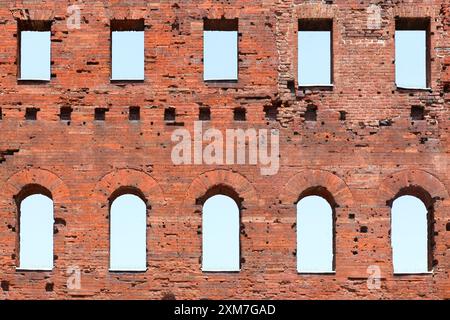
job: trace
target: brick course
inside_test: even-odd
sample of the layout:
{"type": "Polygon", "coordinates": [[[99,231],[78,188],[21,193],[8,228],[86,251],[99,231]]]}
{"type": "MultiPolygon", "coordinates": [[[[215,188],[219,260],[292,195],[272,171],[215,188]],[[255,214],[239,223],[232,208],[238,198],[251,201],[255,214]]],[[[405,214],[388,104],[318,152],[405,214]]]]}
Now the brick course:
{"type": "Polygon", "coordinates": [[[281,299],[450,298],[450,218],[450,130],[450,7],[446,0],[415,1],[376,1],[381,10],[381,25],[375,29],[368,27],[370,1],[237,0],[221,1],[130,1],[8,1],[0,0],[0,153],[0,299],[63,299],[82,298],[105,299],[160,299],[174,296],[178,299],[222,298],[281,299]],[[214,166],[174,166],[171,160],[171,133],[182,125],[191,132],[201,107],[210,107],[211,119],[204,127],[229,128],[272,128],[280,130],[281,168],[276,176],[261,176],[259,167],[250,165],[214,166]],[[390,202],[401,190],[426,191],[434,202],[433,274],[393,276],[390,242],[390,202]],[[218,186],[226,186],[242,199],[241,232],[242,271],[237,274],[206,274],[201,272],[201,207],[197,200],[218,186]],[[296,202],[305,190],[325,190],[336,204],[336,275],[302,275],[296,273],[296,202]],[[109,250],[108,222],[109,197],[121,187],[138,188],[148,201],[148,271],[144,273],[112,273],[108,272],[109,250]],[[52,193],[56,220],[54,240],[55,267],[52,272],[16,272],[18,219],[15,196],[29,185],[40,185],[52,193]],[[429,17],[431,22],[431,90],[398,90],[395,86],[394,39],[395,17],[429,17]],[[333,18],[334,86],[332,90],[296,89],[297,21],[302,18],[333,18]],[[239,19],[239,82],[226,84],[203,83],[202,50],[203,18],[218,19],[239,19]],[[145,20],[145,81],[141,83],[110,83],[110,20],[127,18],[145,20]],[[22,83],[17,80],[17,20],[52,20],[52,80],[48,83],[22,83]],[[367,267],[378,265],[383,273],[381,290],[369,290],[367,286],[367,267]],[[82,12],[81,29],[69,30],[67,6],[78,3],[82,12]],[[81,269],[81,291],[67,288],[70,266],[81,269]],[[411,106],[425,107],[425,120],[410,121],[411,106]],[[164,121],[165,108],[176,108],[176,126],[169,126],[164,121]],[[308,104],[317,106],[317,122],[303,121],[308,104]],[[140,106],[140,121],[128,121],[129,106],[140,106]],[[246,108],[246,122],[233,121],[234,108],[246,108]],[[73,108],[70,122],[59,120],[60,107],[73,108]],[[264,110],[271,107],[278,108],[277,121],[266,120],[264,110]],[[36,121],[25,121],[26,108],[39,108],[36,121]],[[108,108],[105,121],[94,121],[95,108],[108,108]],[[346,112],[346,120],[340,120],[341,111],[346,112]]]}

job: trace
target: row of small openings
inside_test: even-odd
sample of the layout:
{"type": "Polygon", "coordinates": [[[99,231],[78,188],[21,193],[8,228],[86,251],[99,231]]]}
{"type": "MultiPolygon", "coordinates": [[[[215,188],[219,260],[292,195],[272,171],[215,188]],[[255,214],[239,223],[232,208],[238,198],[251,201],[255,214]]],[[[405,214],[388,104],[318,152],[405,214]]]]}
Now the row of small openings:
{"type": "MultiPolygon", "coordinates": [[[[417,89],[428,89],[430,85],[430,45],[430,18],[400,18],[396,20],[395,39],[395,62],[396,84],[398,88],[417,89]]],[[[328,87],[333,86],[333,19],[316,19],[300,19],[298,23],[298,71],[297,78],[299,87],[323,86],[328,87]]],[[[204,81],[221,82],[238,82],[239,46],[238,19],[204,19],[203,50],[204,81]]],[[[145,23],[144,19],[137,20],[111,20],[111,81],[144,81],[145,75],[145,41],[144,37],[145,23]]],[[[49,81],[51,77],[51,21],[19,21],[18,25],[19,31],[19,79],[30,81],[49,81]]],[[[288,86],[295,91],[295,85],[293,81],[289,81],[288,86]]]]}
{"type": "MultiPolygon", "coordinates": [[[[411,106],[410,116],[411,120],[417,121],[425,119],[425,108],[422,106],[411,106]]],[[[317,116],[318,108],[314,105],[308,105],[304,114],[304,120],[312,122],[317,121],[317,116]]],[[[61,121],[71,121],[73,109],[70,107],[61,107],[59,116],[61,121]]],[[[264,110],[266,120],[275,121],[278,116],[278,109],[273,107],[265,107],[264,110]]],[[[164,109],[164,121],[168,122],[172,122],[176,121],[176,109],[172,107],[164,109]]],[[[233,110],[234,114],[234,121],[246,121],[246,116],[247,112],[245,108],[238,107],[233,110]]],[[[141,117],[140,111],[140,107],[132,106],[134,107],[129,107],[129,121],[140,121],[141,117]]],[[[211,121],[211,109],[208,107],[201,107],[199,110],[199,121],[211,121]]],[[[94,114],[94,120],[99,121],[106,121],[106,113],[110,110],[107,108],[96,108],[94,114]]],[[[37,115],[40,110],[39,108],[26,108],[25,113],[25,120],[37,120],[37,115]]],[[[345,121],[347,114],[345,111],[339,111],[339,121],[345,121]]],[[[0,110],[0,120],[3,120],[3,112],[1,107],[0,110]]]]}

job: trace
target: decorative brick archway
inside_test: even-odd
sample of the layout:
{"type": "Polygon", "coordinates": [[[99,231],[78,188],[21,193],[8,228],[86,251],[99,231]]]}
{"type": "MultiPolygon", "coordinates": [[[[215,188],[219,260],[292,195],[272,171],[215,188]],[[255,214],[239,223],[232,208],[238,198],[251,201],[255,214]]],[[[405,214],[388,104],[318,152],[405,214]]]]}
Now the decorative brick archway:
{"type": "Polygon", "coordinates": [[[3,241],[6,241],[7,251],[11,258],[10,268],[18,267],[19,259],[19,228],[20,202],[30,195],[38,193],[44,194],[53,200],[54,216],[54,243],[53,248],[54,258],[54,270],[51,272],[46,272],[46,274],[52,274],[63,268],[67,262],[63,260],[66,255],[66,227],[70,222],[69,214],[71,201],[70,198],[69,190],[63,181],[55,174],[48,170],[31,168],[19,171],[8,178],[2,189],[0,196],[2,199],[3,205],[8,213],[6,220],[9,231],[3,241]]]}
{"type": "Polygon", "coordinates": [[[215,188],[221,188],[232,190],[240,199],[242,209],[244,209],[258,205],[258,199],[256,190],[252,184],[244,177],[238,173],[230,170],[213,170],[204,173],[197,177],[190,185],[186,194],[183,207],[187,207],[198,206],[198,202],[197,200],[202,198],[215,188]]]}
{"type": "Polygon", "coordinates": [[[292,205],[298,202],[298,201],[304,192],[310,190],[309,192],[313,194],[320,195],[327,199],[332,205],[339,207],[350,207],[353,203],[353,197],[351,191],[343,180],[337,176],[327,171],[319,170],[306,170],[298,173],[291,178],[284,186],[279,196],[279,200],[282,205],[292,205]],[[325,194],[321,194],[324,189],[332,196],[332,200],[325,194]]]}
{"type": "Polygon", "coordinates": [[[153,253],[156,246],[154,232],[151,228],[155,224],[156,216],[166,204],[164,193],[157,181],[152,177],[144,172],[133,169],[120,169],[107,174],[96,184],[91,196],[95,204],[93,222],[98,226],[95,231],[97,239],[95,240],[102,249],[98,254],[100,255],[100,260],[105,262],[100,267],[104,274],[108,273],[109,267],[109,260],[110,232],[109,228],[110,208],[111,203],[119,196],[130,193],[138,196],[147,204],[147,266],[152,259],[149,255],[153,253]]]}
{"type": "MultiPolygon", "coordinates": [[[[390,216],[390,208],[394,200],[405,195],[409,195],[417,197],[424,203],[428,210],[429,263],[429,268],[437,275],[434,277],[440,277],[443,273],[437,272],[439,269],[448,270],[449,264],[448,259],[445,258],[446,254],[446,246],[448,246],[448,237],[445,236],[446,230],[446,225],[448,222],[448,213],[450,209],[450,201],[448,192],[444,184],[436,177],[431,173],[421,170],[404,170],[390,175],[382,181],[379,188],[378,195],[380,202],[384,202],[390,216]]],[[[390,242],[390,231],[388,239],[390,242]]]]}

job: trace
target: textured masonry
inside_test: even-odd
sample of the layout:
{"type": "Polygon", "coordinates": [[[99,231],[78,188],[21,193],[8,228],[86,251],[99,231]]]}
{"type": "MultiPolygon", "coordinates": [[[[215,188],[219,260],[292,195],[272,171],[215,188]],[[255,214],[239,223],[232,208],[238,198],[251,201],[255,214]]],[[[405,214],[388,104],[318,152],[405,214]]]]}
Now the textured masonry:
{"type": "Polygon", "coordinates": [[[139,299],[262,298],[311,299],[324,298],[450,298],[450,173],[450,6],[446,0],[414,1],[313,1],[291,0],[167,1],[77,1],[81,11],[81,29],[69,29],[67,7],[75,1],[1,1],[0,11],[0,299],[63,298],[135,298],[139,299]],[[171,160],[171,133],[182,125],[192,132],[194,123],[202,110],[206,128],[280,128],[281,167],[278,175],[262,177],[258,166],[173,166],[171,160]],[[405,191],[426,199],[434,212],[433,274],[393,276],[390,243],[390,203],[405,191]],[[201,201],[206,195],[227,189],[241,200],[241,230],[242,272],[235,274],[205,274],[201,272],[201,201]],[[144,273],[108,273],[109,235],[109,198],[124,190],[138,190],[148,203],[148,271],[144,273]],[[334,201],[336,217],[336,273],[327,275],[302,275],[296,273],[296,201],[308,192],[322,195],[334,201]],[[18,225],[17,198],[39,186],[50,192],[55,203],[54,268],[52,272],[17,272],[18,225]],[[394,42],[395,18],[430,18],[431,90],[400,90],[395,87],[394,42]],[[333,18],[334,88],[297,89],[296,70],[298,19],[333,18]],[[203,19],[239,19],[239,81],[235,83],[204,83],[202,69],[203,19]],[[145,19],[145,82],[110,83],[110,20],[145,19]],[[17,80],[17,44],[18,20],[52,20],[52,80],[47,83],[24,83],[17,80]],[[369,265],[381,268],[381,289],[371,291],[367,285],[369,265]],[[81,289],[66,286],[75,268],[81,271],[81,289]],[[411,119],[412,106],[425,110],[419,121],[411,119]],[[311,107],[315,107],[317,121],[305,121],[305,114],[311,107]],[[234,110],[245,109],[246,121],[234,121],[234,110]],[[95,110],[106,110],[105,121],[94,121],[95,110]],[[37,110],[37,120],[26,120],[27,110],[37,110]],[[163,119],[167,109],[177,118],[169,123],[163,119]],[[139,107],[139,120],[129,114],[131,107],[139,107]]]}

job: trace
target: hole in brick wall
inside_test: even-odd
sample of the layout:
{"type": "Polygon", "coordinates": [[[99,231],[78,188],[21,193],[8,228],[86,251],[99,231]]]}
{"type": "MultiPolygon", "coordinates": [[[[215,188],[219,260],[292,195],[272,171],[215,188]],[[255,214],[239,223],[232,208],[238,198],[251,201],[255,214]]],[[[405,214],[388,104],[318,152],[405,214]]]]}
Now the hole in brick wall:
{"type": "Polygon", "coordinates": [[[360,232],[363,233],[367,233],[368,231],[368,227],[366,226],[361,226],[360,228],[360,232]]]}
{"type": "Polygon", "coordinates": [[[349,219],[354,220],[355,218],[355,214],[349,214],[349,219]]]}
{"type": "Polygon", "coordinates": [[[33,120],[31,121],[37,120],[37,114],[40,109],[36,108],[26,108],[25,117],[26,120],[33,120]]]}
{"type": "Polygon", "coordinates": [[[278,107],[275,105],[269,105],[264,107],[265,119],[271,121],[275,121],[277,120],[278,112],[278,107]]]}
{"type": "Polygon", "coordinates": [[[199,109],[199,120],[202,121],[210,121],[211,119],[211,111],[209,107],[203,107],[199,109]]]}
{"type": "Polygon", "coordinates": [[[234,120],[237,121],[246,121],[246,109],[244,108],[235,108],[234,111],[234,120]]]}
{"type": "Polygon", "coordinates": [[[129,110],[129,120],[132,121],[139,121],[140,119],[140,107],[130,107],[129,110]]]}
{"type": "Polygon", "coordinates": [[[347,116],[347,112],[345,111],[339,111],[339,116],[340,114],[339,119],[341,121],[345,121],[347,116]]]}
{"type": "Polygon", "coordinates": [[[54,288],[54,283],[47,283],[45,287],[46,292],[53,292],[54,288]]]}
{"type": "Polygon", "coordinates": [[[166,108],[164,112],[164,121],[175,121],[176,119],[176,109],[172,107],[168,107],[170,108],[166,108]]]}
{"type": "Polygon", "coordinates": [[[60,110],[60,120],[63,121],[70,121],[73,109],[70,107],[61,107],[60,110]]]}
{"type": "Polygon", "coordinates": [[[305,121],[310,121],[312,122],[317,121],[317,106],[313,105],[308,105],[306,111],[304,115],[305,121]]]}
{"type": "Polygon", "coordinates": [[[296,92],[295,85],[295,81],[293,80],[288,80],[287,83],[287,87],[291,93],[291,94],[295,94],[296,92]]]}
{"type": "Polygon", "coordinates": [[[450,223],[449,221],[446,225],[446,231],[450,231],[450,223]]]}
{"type": "Polygon", "coordinates": [[[176,300],[176,296],[171,292],[168,292],[164,293],[161,300],[176,300]]]}
{"type": "Polygon", "coordinates": [[[1,107],[0,109],[0,120],[4,119],[3,118],[3,112],[1,107]]]}
{"type": "Polygon", "coordinates": [[[425,111],[424,107],[420,106],[412,106],[410,116],[412,120],[424,120],[425,112],[425,111]]]}
{"type": "Polygon", "coordinates": [[[0,284],[1,287],[4,292],[8,292],[9,291],[9,287],[10,285],[9,281],[3,280],[2,280],[0,284]]]}
{"type": "Polygon", "coordinates": [[[94,120],[95,119],[97,121],[105,121],[106,119],[106,112],[109,110],[106,108],[95,108],[94,120]]]}

